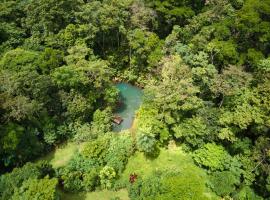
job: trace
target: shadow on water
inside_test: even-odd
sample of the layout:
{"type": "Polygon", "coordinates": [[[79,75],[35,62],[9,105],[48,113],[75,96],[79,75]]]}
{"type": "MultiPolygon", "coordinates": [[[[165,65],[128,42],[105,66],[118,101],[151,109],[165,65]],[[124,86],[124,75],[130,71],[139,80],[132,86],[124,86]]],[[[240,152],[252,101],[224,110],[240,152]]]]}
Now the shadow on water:
{"type": "Polygon", "coordinates": [[[127,100],[120,92],[120,102],[117,108],[117,113],[121,113],[125,112],[125,111],[127,108],[127,102],[126,104],[127,100]]]}

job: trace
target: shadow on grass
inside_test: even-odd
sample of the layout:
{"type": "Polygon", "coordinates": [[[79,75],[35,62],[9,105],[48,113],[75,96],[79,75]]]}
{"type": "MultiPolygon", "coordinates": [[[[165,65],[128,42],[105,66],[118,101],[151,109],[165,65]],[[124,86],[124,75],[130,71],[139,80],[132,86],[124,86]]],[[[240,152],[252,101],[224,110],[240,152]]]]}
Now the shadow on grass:
{"type": "Polygon", "coordinates": [[[151,161],[156,159],[156,157],[157,159],[160,154],[160,148],[156,147],[155,146],[155,150],[151,153],[144,153],[144,154],[146,158],[146,159],[151,160],[151,161]]]}
{"type": "Polygon", "coordinates": [[[78,193],[73,193],[63,192],[61,189],[60,191],[59,189],[60,199],[67,200],[86,200],[87,198],[87,193],[82,192],[78,193]]]}

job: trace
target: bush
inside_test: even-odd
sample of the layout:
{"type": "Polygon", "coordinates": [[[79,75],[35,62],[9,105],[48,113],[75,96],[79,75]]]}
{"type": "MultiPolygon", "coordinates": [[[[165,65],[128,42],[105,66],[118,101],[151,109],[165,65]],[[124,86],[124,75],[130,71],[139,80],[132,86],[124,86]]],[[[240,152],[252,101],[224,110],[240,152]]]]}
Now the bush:
{"type": "Polygon", "coordinates": [[[224,162],[227,160],[231,159],[231,157],[228,153],[224,148],[223,146],[217,145],[213,143],[208,143],[201,148],[195,151],[194,154],[193,158],[198,165],[201,166],[206,167],[206,168],[214,171],[215,170],[224,170],[224,162]]]}
{"type": "Polygon", "coordinates": [[[83,173],[80,171],[70,171],[69,169],[65,168],[64,169],[60,169],[59,173],[60,175],[60,177],[59,177],[63,185],[64,190],[72,192],[77,192],[82,190],[83,188],[83,173]]]}
{"type": "Polygon", "coordinates": [[[195,147],[199,147],[205,144],[205,140],[212,138],[211,131],[204,120],[200,117],[195,117],[185,120],[180,124],[173,129],[175,133],[174,134],[175,137],[180,139],[184,140],[184,142],[194,148],[195,147]]]}
{"type": "Polygon", "coordinates": [[[73,139],[74,139],[75,142],[79,143],[89,141],[92,139],[96,138],[96,135],[93,133],[92,132],[90,124],[86,123],[81,125],[76,126],[76,130],[75,131],[76,133],[73,139]]]}
{"type": "Polygon", "coordinates": [[[28,179],[27,181],[23,182],[23,185],[19,188],[16,189],[14,194],[11,199],[12,200],[20,200],[35,199],[58,200],[59,198],[58,193],[57,195],[56,189],[58,182],[57,178],[49,179],[49,177],[46,177],[42,179],[28,179]]]}
{"type": "Polygon", "coordinates": [[[116,172],[115,171],[112,167],[106,166],[100,171],[100,173],[99,174],[101,186],[104,189],[110,189],[112,187],[113,183],[114,180],[116,176],[116,172]]]}
{"type": "Polygon", "coordinates": [[[14,191],[21,187],[24,182],[31,178],[31,179],[35,179],[42,178],[47,175],[52,175],[54,172],[51,165],[50,165],[46,162],[41,162],[36,164],[30,163],[25,164],[22,168],[16,168],[10,173],[3,175],[0,176],[0,196],[2,200],[10,200],[12,196],[14,193],[14,191]]]}
{"type": "Polygon", "coordinates": [[[137,146],[139,150],[143,152],[146,156],[152,157],[156,156],[159,150],[157,144],[157,142],[155,138],[151,136],[143,134],[142,134],[138,137],[137,142],[137,146]]]}
{"type": "Polygon", "coordinates": [[[98,136],[100,135],[104,135],[106,133],[111,131],[112,129],[112,116],[113,116],[111,108],[106,108],[106,109],[102,111],[98,109],[99,110],[96,110],[93,116],[93,121],[91,124],[91,129],[93,133],[98,136]]]}
{"type": "Polygon", "coordinates": [[[106,152],[109,147],[110,143],[110,137],[108,136],[103,136],[105,137],[101,137],[96,140],[86,143],[82,151],[82,155],[87,158],[90,159],[95,159],[99,161],[101,163],[105,162],[104,161],[105,155],[106,157],[106,152]]]}
{"type": "Polygon", "coordinates": [[[138,179],[134,184],[130,184],[128,188],[130,200],[153,200],[151,199],[160,200],[180,200],[201,199],[199,200],[208,199],[204,195],[205,183],[201,181],[201,177],[197,175],[196,171],[188,169],[182,172],[160,172],[156,173],[145,179],[138,179]]]}
{"type": "Polygon", "coordinates": [[[210,179],[211,183],[211,187],[214,192],[218,195],[223,197],[228,196],[233,192],[235,191],[236,187],[236,186],[240,184],[240,179],[232,173],[229,171],[224,171],[220,172],[214,172],[211,177],[210,179]]]}
{"type": "Polygon", "coordinates": [[[123,171],[128,161],[128,158],[133,154],[134,148],[132,139],[129,134],[125,134],[117,136],[111,138],[110,146],[106,152],[105,161],[107,165],[113,167],[118,173],[123,171]]]}
{"type": "Polygon", "coordinates": [[[83,186],[85,191],[92,191],[96,188],[95,187],[99,185],[99,178],[98,174],[96,170],[92,170],[88,172],[83,174],[83,186]]]}
{"type": "Polygon", "coordinates": [[[69,161],[68,165],[63,168],[58,169],[58,176],[62,182],[63,186],[66,191],[69,191],[74,192],[83,190],[88,191],[92,191],[99,184],[98,181],[98,177],[97,170],[99,169],[99,165],[97,160],[93,159],[88,159],[79,154],[76,154],[73,158],[73,159],[69,161]]]}
{"type": "Polygon", "coordinates": [[[238,193],[233,196],[233,199],[238,200],[263,200],[263,198],[257,195],[250,187],[246,186],[244,186],[238,193]]]}
{"type": "Polygon", "coordinates": [[[161,183],[164,188],[164,191],[155,199],[160,200],[173,200],[171,199],[178,200],[183,200],[198,199],[202,200],[207,199],[204,195],[204,184],[196,173],[190,171],[188,172],[184,172],[177,175],[173,175],[166,177],[161,180],[161,183]]]}
{"type": "Polygon", "coordinates": [[[78,170],[76,171],[88,172],[89,170],[98,168],[100,166],[98,161],[95,159],[86,158],[79,153],[76,153],[72,159],[71,159],[66,167],[67,168],[71,171],[78,170]]]}
{"type": "Polygon", "coordinates": [[[160,182],[161,177],[157,174],[153,174],[153,175],[145,179],[138,178],[134,183],[128,185],[128,190],[130,199],[133,200],[154,199],[155,199],[155,197],[159,195],[162,190],[161,188],[162,186],[160,182]]]}

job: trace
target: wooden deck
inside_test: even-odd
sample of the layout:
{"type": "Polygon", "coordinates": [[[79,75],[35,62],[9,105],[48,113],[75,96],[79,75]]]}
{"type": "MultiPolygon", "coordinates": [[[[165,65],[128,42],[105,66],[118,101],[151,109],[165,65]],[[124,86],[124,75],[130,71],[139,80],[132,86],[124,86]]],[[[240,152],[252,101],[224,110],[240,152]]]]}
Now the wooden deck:
{"type": "Polygon", "coordinates": [[[119,116],[114,116],[113,121],[115,123],[119,125],[123,122],[123,119],[119,116]]]}

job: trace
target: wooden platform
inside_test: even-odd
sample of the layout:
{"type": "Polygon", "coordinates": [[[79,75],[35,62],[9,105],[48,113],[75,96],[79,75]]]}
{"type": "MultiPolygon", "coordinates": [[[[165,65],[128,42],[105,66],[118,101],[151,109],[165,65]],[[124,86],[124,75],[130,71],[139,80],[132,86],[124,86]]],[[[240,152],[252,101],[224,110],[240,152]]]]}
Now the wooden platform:
{"type": "Polygon", "coordinates": [[[119,116],[114,116],[113,121],[115,123],[119,125],[123,122],[123,119],[119,116]]]}

